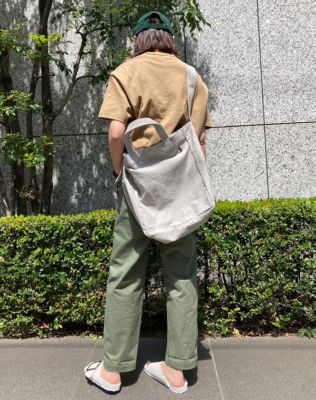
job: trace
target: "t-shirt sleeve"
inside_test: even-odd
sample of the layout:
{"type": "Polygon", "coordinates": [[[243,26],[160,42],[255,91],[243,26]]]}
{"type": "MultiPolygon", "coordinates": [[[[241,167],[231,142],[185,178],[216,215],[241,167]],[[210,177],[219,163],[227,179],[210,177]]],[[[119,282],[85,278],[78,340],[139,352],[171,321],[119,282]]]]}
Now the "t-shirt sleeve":
{"type": "Polygon", "coordinates": [[[133,117],[132,108],[130,102],[126,93],[122,85],[116,77],[112,75],[110,75],[108,83],[98,117],[103,119],[112,120],[117,120],[126,124],[133,117]]]}
{"type": "Polygon", "coordinates": [[[197,133],[199,137],[205,129],[213,127],[213,123],[210,114],[208,110],[208,91],[207,87],[198,73],[196,76],[196,88],[193,100],[191,116],[191,119],[193,123],[197,133]]]}

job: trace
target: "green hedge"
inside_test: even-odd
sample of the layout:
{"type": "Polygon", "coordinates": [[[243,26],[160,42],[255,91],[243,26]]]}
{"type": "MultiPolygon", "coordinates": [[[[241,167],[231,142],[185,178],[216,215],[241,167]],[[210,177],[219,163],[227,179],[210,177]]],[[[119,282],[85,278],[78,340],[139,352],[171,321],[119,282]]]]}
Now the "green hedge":
{"type": "MultiPolygon", "coordinates": [[[[238,202],[219,201],[208,223],[198,231],[198,248],[200,296],[199,317],[200,328],[208,333],[225,335],[247,332],[312,332],[315,327],[316,279],[315,253],[316,243],[316,198],[306,199],[291,199],[257,200],[250,202],[238,202]]],[[[85,214],[48,216],[0,218],[0,336],[18,337],[76,332],[102,332],[106,283],[112,244],[112,232],[116,211],[100,210],[85,214]]],[[[143,316],[143,329],[160,329],[165,323],[165,302],[157,247],[153,242],[147,277],[147,285],[143,316]]]]}

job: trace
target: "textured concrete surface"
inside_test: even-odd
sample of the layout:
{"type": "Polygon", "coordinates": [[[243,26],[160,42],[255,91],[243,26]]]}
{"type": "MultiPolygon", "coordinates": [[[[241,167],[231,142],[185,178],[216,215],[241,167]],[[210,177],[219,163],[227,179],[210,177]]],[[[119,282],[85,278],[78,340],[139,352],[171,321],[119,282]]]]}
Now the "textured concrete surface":
{"type": "Polygon", "coordinates": [[[112,168],[109,158],[107,141],[107,136],[103,134],[98,135],[72,136],[57,137],[55,141],[58,151],[56,152],[54,176],[54,190],[52,200],[52,212],[57,213],[61,211],[65,213],[79,213],[82,209],[89,211],[96,209],[111,208],[115,207],[115,199],[114,178],[112,174],[112,168]]]}
{"type": "Polygon", "coordinates": [[[315,67],[316,59],[315,45],[316,37],[316,4],[315,0],[283,1],[259,0],[259,7],[263,85],[264,97],[265,119],[267,123],[310,121],[316,121],[316,71],[315,67]]]}
{"type": "Polygon", "coordinates": [[[224,400],[243,400],[247,399],[266,400],[310,400],[316,398],[316,339],[312,340],[292,337],[285,337],[275,338],[264,337],[260,338],[241,338],[211,339],[210,343],[222,390],[224,400]]]}
{"type": "Polygon", "coordinates": [[[208,131],[207,138],[207,156],[208,167],[213,184],[216,198],[221,199],[234,200],[237,192],[239,193],[238,198],[242,200],[250,200],[256,198],[267,198],[267,188],[266,165],[264,147],[264,134],[262,125],[256,127],[222,128],[212,129],[208,131]]]}
{"type": "Polygon", "coordinates": [[[266,127],[268,171],[270,195],[272,197],[308,197],[315,196],[316,180],[316,123],[314,124],[296,124],[272,125],[266,127]]]}
{"type": "Polygon", "coordinates": [[[204,28],[203,32],[197,33],[197,42],[188,41],[187,61],[195,66],[207,84],[210,92],[210,107],[215,126],[225,126],[263,123],[261,86],[260,79],[260,62],[258,41],[257,10],[256,1],[252,0],[215,0],[211,2],[204,0],[200,3],[205,16],[212,25],[204,28]]]}
{"type": "MultiPolygon", "coordinates": [[[[199,341],[199,359],[198,368],[185,373],[189,383],[189,390],[180,397],[184,399],[219,400],[264,400],[310,400],[316,397],[316,340],[291,337],[259,337],[257,338],[233,338],[219,339],[207,338],[199,341]]],[[[0,339],[1,364],[0,369],[0,400],[81,400],[85,399],[96,400],[108,398],[112,396],[87,383],[83,373],[83,367],[90,361],[100,360],[102,356],[102,340],[74,337],[65,338],[13,340],[7,339],[0,339]]],[[[141,338],[140,343],[136,371],[122,374],[122,390],[114,397],[118,399],[131,400],[139,399],[152,400],[173,399],[178,397],[162,385],[145,375],[142,369],[147,360],[158,361],[164,358],[166,340],[155,338],[141,338]]]]}

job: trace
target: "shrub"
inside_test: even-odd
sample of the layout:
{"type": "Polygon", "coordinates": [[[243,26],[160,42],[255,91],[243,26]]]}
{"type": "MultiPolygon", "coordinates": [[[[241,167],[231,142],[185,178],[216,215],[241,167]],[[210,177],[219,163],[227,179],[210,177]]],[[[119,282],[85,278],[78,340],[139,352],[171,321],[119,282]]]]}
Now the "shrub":
{"type": "MultiPolygon", "coordinates": [[[[208,222],[197,233],[198,240],[199,282],[200,294],[199,317],[200,328],[211,334],[225,335],[242,332],[314,332],[315,322],[316,287],[315,282],[316,198],[308,199],[257,200],[249,202],[238,202],[219,201],[208,222]]],[[[0,219],[0,335],[11,337],[23,337],[33,335],[62,334],[70,332],[101,331],[103,322],[106,282],[112,246],[112,233],[115,216],[115,210],[99,210],[84,214],[52,216],[6,217],[0,219]]],[[[143,329],[162,327],[165,320],[165,303],[157,249],[153,242],[147,276],[146,294],[143,316],[143,329]]]]}

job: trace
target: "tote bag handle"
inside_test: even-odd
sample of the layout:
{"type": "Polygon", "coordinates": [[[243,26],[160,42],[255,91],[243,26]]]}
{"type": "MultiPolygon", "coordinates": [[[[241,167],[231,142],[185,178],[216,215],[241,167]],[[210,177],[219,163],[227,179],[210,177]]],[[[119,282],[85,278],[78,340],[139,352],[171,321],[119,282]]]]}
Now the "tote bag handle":
{"type": "Polygon", "coordinates": [[[130,134],[134,129],[150,125],[154,126],[161,140],[164,141],[168,138],[168,136],[161,124],[154,120],[150,118],[140,118],[131,122],[127,127],[125,134],[125,145],[127,150],[129,154],[132,154],[139,155],[139,152],[134,147],[132,143],[132,139],[130,134]]]}

